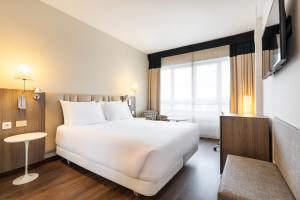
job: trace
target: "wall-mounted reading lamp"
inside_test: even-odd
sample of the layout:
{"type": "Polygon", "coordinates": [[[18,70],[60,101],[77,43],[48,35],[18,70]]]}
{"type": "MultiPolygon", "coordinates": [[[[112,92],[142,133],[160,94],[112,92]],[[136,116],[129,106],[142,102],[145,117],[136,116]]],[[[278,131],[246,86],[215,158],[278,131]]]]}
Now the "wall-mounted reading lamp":
{"type": "MultiPolygon", "coordinates": [[[[138,84],[137,83],[133,83],[131,86],[130,90],[133,92],[134,96],[136,95],[138,88],[138,84]]],[[[131,105],[132,104],[131,99],[130,97],[128,100],[129,105],[131,105]]]]}
{"type": "Polygon", "coordinates": [[[38,101],[40,99],[42,91],[40,88],[35,88],[34,93],[34,97],[33,95],[34,100],[38,101]]]}
{"type": "MultiPolygon", "coordinates": [[[[24,64],[20,64],[18,67],[15,77],[15,79],[18,79],[23,81],[23,94],[25,93],[26,81],[29,80],[33,80],[32,77],[32,71],[30,67],[28,65],[24,64]]],[[[26,108],[26,97],[23,95],[22,95],[18,97],[18,109],[23,110],[27,109],[26,108]]]]}

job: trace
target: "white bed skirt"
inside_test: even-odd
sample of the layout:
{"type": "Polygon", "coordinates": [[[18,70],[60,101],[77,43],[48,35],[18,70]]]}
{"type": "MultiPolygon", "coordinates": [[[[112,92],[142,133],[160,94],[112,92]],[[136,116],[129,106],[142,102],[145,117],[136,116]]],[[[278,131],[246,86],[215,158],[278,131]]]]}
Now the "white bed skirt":
{"type": "Polygon", "coordinates": [[[147,196],[153,196],[170,181],[183,166],[186,161],[198,150],[198,144],[195,144],[181,159],[170,168],[168,174],[162,179],[157,182],[150,182],[130,177],[124,174],[104,166],[98,163],[93,162],[86,159],[77,154],[75,154],[56,145],[56,151],[58,155],[86,169],[94,173],[112,181],[132,190],[140,194],[147,196]]]}

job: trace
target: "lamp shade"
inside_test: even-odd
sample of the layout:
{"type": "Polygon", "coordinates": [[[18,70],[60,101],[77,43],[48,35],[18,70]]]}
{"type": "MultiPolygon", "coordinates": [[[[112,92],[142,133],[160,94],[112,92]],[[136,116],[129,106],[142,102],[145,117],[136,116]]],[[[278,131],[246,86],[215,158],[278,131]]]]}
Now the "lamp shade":
{"type": "Polygon", "coordinates": [[[24,64],[20,64],[17,69],[16,76],[15,74],[15,79],[30,80],[32,80],[32,71],[30,67],[28,65],[24,64]]]}
{"type": "Polygon", "coordinates": [[[131,86],[131,90],[134,92],[137,92],[138,88],[138,84],[137,83],[133,83],[131,86]]]}
{"type": "Polygon", "coordinates": [[[34,93],[38,94],[41,93],[42,93],[42,92],[41,88],[35,88],[34,93]]]}
{"type": "Polygon", "coordinates": [[[243,99],[243,108],[244,114],[252,114],[252,97],[250,96],[244,96],[243,99]]]}

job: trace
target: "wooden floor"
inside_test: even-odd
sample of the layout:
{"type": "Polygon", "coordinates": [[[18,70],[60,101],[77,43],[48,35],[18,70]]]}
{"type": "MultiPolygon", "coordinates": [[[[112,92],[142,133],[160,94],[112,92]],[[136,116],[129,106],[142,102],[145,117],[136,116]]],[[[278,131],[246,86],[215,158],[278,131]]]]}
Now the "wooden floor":
{"type": "MultiPolygon", "coordinates": [[[[133,192],[112,182],[85,170],[73,164],[68,165],[63,159],[55,160],[33,169],[31,171],[39,173],[40,177],[36,180],[30,183],[20,186],[13,186],[11,181],[23,173],[20,173],[13,176],[4,177],[0,179],[0,199],[41,200],[45,199],[61,200],[86,199],[90,200],[94,199],[107,200],[123,200],[134,199],[133,192]]],[[[218,187],[220,179],[219,168],[219,152],[214,152],[213,147],[217,142],[213,140],[207,140],[201,139],[198,152],[191,158],[177,175],[156,195],[152,197],[140,197],[140,199],[145,200],[216,200],[218,187]]]]}

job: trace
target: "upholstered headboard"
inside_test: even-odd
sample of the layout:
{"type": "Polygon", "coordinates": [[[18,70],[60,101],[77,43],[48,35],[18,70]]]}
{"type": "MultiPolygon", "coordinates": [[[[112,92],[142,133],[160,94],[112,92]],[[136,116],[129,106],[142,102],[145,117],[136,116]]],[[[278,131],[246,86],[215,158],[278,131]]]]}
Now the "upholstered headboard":
{"type": "Polygon", "coordinates": [[[273,122],[273,132],[274,162],[275,162],[290,188],[296,199],[300,199],[300,130],[285,122],[277,118],[275,118],[273,122]]]}
{"type": "Polygon", "coordinates": [[[116,100],[128,101],[131,112],[132,112],[134,116],[136,111],[135,104],[135,97],[118,96],[100,95],[75,94],[64,94],[50,93],[46,93],[46,99],[45,122],[45,129],[47,133],[48,134],[46,138],[45,151],[47,153],[54,152],[55,150],[55,140],[56,130],[59,125],[63,124],[63,116],[61,107],[59,101],[60,100],[79,102],[98,101],[118,101],[116,100]]]}

